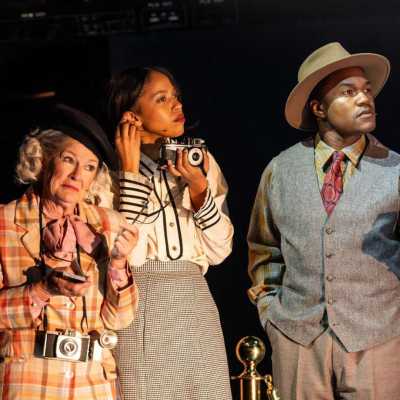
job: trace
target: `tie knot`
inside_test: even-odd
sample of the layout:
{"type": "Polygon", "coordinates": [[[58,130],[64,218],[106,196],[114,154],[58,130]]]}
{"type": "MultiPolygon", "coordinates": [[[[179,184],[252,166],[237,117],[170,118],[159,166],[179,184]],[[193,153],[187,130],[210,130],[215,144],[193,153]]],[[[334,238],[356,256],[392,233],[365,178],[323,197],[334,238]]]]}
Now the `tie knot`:
{"type": "Polygon", "coordinates": [[[340,151],[335,151],[333,154],[333,162],[343,161],[344,160],[346,155],[345,154],[344,152],[340,151]]]}

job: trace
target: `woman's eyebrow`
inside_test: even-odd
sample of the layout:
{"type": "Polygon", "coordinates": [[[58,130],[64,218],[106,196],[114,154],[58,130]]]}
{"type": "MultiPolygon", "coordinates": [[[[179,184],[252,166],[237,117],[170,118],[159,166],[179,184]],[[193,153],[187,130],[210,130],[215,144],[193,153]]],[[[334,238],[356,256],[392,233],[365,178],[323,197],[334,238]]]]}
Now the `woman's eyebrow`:
{"type": "Polygon", "coordinates": [[[151,97],[154,97],[158,95],[159,94],[163,94],[169,92],[166,90],[160,90],[156,92],[151,95],[151,97]]]}
{"type": "MultiPolygon", "coordinates": [[[[75,158],[79,158],[76,154],[76,153],[71,150],[63,150],[61,153],[62,156],[65,153],[69,153],[75,157],[75,158]]],[[[96,159],[90,159],[86,160],[89,162],[93,162],[97,163],[99,161],[96,159]]]]}

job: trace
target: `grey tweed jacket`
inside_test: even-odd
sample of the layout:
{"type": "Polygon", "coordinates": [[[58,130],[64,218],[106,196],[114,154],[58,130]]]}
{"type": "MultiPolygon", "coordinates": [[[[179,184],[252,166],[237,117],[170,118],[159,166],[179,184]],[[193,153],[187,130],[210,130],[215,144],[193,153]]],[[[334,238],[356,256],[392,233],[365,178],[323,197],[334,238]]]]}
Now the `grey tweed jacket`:
{"type": "Polygon", "coordinates": [[[398,231],[400,155],[385,148],[369,143],[356,171],[347,183],[344,192],[329,218],[322,203],[315,166],[313,139],[299,143],[285,151],[272,160],[262,178],[252,216],[248,238],[250,249],[250,274],[255,284],[265,284],[266,292],[258,298],[258,307],[263,327],[268,319],[291,339],[302,345],[308,345],[326,329],[328,324],[348,351],[357,351],[366,349],[400,335],[400,244],[398,231]]]}

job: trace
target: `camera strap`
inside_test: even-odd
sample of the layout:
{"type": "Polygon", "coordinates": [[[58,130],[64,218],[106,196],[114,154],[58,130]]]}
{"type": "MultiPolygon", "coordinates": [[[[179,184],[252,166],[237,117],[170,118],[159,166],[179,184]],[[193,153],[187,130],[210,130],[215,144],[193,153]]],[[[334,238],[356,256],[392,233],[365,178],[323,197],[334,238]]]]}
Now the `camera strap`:
{"type": "MultiPolygon", "coordinates": [[[[40,197],[39,202],[39,219],[40,241],[40,245],[39,254],[40,260],[36,260],[36,262],[40,267],[42,271],[42,275],[45,280],[50,276],[52,272],[52,268],[48,267],[45,262],[44,257],[46,250],[44,243],[43,236],[44,225],[43,220],[43,207],[42,202],[40,197]]],[[[85,296],[82,296],[83,310],[83,315],[81,321],[81,328],[84,332],[84,323],[86,323],[86,328],[88,329],[87,307],[86,298],[85,296]]],[[[76,266],[80,275],[84,275],[81,265],[80,248],[76,242],[76,252],[77,256],[76,261],[76,266]]],[[[44,308],[44,316],[43,325],[45,330],[47,330],[48,324],[46,309],[47,309],[47,304],[44,308]]],[[[74,214],[80,215],[79,205],[75,206],[74,214]]]]}

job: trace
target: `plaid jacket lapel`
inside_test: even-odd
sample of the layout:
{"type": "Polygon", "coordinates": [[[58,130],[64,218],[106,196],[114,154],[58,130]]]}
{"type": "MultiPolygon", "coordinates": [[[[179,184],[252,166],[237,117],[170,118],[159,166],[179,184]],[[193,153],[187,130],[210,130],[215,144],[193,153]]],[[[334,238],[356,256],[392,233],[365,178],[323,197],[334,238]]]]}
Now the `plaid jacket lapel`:
{"type": "Polygon", "coordinates": [[[32,187],[16,202],[15,217],[15,224],[21,228],[22,228],[20,238],[21,242],[29,253],[34,259],[38,259],[40,250],[40,237],[39,214],[39,209],[38,198],[34,193],[32,187]]]}
{"type": "Polygon", "coordinates": [[[106,214],[102,215],[103,213],[101,207],[97,208],[96,207],[92,207],[84,203],[79,204],[80,215],[81,219],[91,227],[94,231],[102,236],[109,250],[110,246],[110,239],[111,239],[109,234],[104,233],[109,230],[109,223],[106,214]]]}
{"type": "MultiPolygon", "coordinates": [[[[31,187],[16,203],[15,218],[15,224],[21,228],[20,237],[21,242],[31,256],[35,259],[39,259],[40,245],[39,205],[39,198],[34,192],[31,187]]],[[[81,219],[85,222],[97,233],[101,234],[106,241],[108,249],[110,246],[110,235],[104,233],[111,228],[108,219],[105,214],[102,217],[102,209],[88,206],[84,203],[80,203],[79,206],[81,219]]]]}

